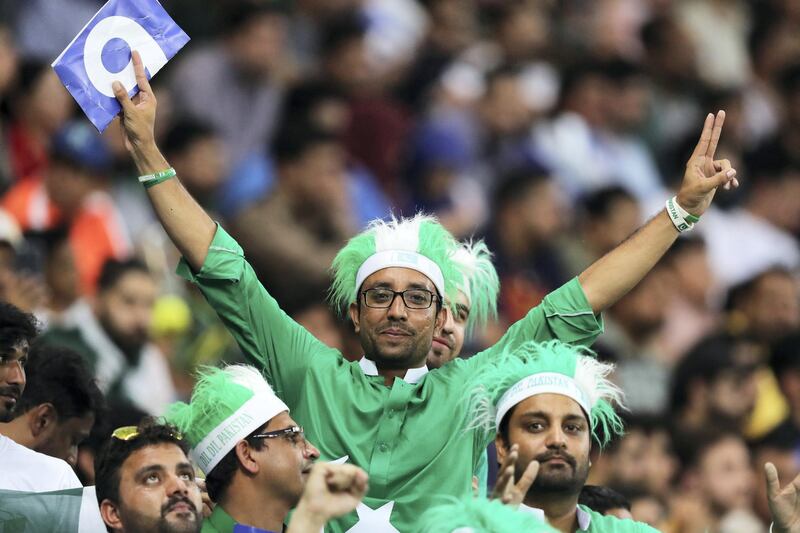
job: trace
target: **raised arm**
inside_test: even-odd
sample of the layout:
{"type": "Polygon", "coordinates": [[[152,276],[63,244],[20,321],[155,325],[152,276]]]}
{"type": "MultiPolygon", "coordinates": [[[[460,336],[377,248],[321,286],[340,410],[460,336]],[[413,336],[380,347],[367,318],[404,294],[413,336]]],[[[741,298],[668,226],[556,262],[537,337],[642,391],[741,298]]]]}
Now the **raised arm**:
{"type": "MultiPolygon", "coordinates": [[[[593,311],[597,314],[612,305],[636,285],[650,271],[678,237],[679,233],[666,210],[663,209],[628,239],[590,266],[579,276],[579,280],[593,311]]],[[[704,213],[711,203],[718,187],[738,187],[735,171],[728,160],[715,161],[714,157],[725,117],[724,111],[719,111],[716,116],[709,114],[706,118],[700,139],[686,166],[686,171],[677,198],[677,204],[690,214],[698,217],[704,213]]]]}
{"type": "MultiPolygon", "coordinates": [[[[204,262],[216,230],[216,224],[191,196],[178,179],[170,179],[147,189],[148,194],[159,220],[172,241],[194,270],[199,271],[204,262]]],[[[146,76],[141,58],[138,52],[134,51],[132,57],[139,93],[131,99],[120,82],[114,82],[113,87],[114,93],[122,108],[121,122],[126,147],[130,153],[140,174],[147,175],[167,170],[170,166],[156,145],[154,135],[157,101],[146,76]]]]}

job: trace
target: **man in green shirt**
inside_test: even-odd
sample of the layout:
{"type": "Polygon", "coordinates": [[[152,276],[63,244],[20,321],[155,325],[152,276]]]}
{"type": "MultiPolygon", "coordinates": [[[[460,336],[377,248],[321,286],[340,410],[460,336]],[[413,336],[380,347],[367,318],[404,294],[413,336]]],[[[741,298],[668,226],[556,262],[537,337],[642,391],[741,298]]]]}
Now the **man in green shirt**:
{"type": "Polygon", "coordinates": [[[642,279],[684,229],[688,229],[710,203],[716,188],[733,182],[735,174],[727,161],[715,162],[713,157],[725,114],[707,117],[702,135],[673,208],[661,212],[625,243],[553,293],[508,330],[498,344],[468,360],[459,360],[430,373],[425,365],[435,329],[444,322],[443,300],[453,301],[461,275],[450,256],[457,246],[435,221],[422,217],[373,226],[347,244],[334,262],[333,304],[346,305],[366,355],[358,362],[348,363],[338,351],[324,345],[286,315],[258,281],[239,246],[224,230],[216,225],[183,188],[153,140],[156,101],[137,52],[132,55],[139,93],[131,100],[120,83],[115,82],[114,91],[122,107],[125,142],[140,172],[151,202],[165,230],[184,257],[178,273],[196,283],[241,346],[248,359],[259,367],[319,448],[322,460],[346,459],[369,472],[370,490],[356,511],[330,524],[330,531],[409,531],[433,493],[461,497],[471,493],[472,473],[488,442],[485,435],[462,431],[465,410],[456,400],[468,377],[500,351],[531,340],[543,341],[555,338],[571,343],[590,345],[603,329],[598,315],[642,279]]]}
{"type": "Polygon", "coordinates": [[[573,347],[556,340],[544,343],[531,342],[495,356],[495,360],[477,370],[464,389],[470,408],[468,428],[496,436],[498,460],[505,463],[510,455],[515,462],[515,477],[521,479],[532,463],[538,462],[538,472],[533,482],[524,494],[520,510],[544,519],[562,533],[656,533],[654,529],[644,524],[601,514],[577,503],[591,465],[589,457],[593,437],[601,447],[615,434],[622,434],[622,423],[614,409],[614,404],[621,405],[622,391],[607,379],[614,365],[600,362],[585,348],[573,347]]]}

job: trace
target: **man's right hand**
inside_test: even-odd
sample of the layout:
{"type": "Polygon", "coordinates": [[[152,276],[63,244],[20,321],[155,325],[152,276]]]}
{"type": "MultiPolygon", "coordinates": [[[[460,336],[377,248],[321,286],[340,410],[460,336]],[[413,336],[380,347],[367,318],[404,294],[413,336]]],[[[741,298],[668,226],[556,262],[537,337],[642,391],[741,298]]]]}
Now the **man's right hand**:
{"type": "Polygon", "coordinates": [[[368,489],[368,477],[365,471],[354,465],[346,464],[316,463],[312,469],[302,496],[288,528],[288,533],[302,533],[312,531],[318,531],[330,520],[348,513],[354,510],[362,500],[368,489]]]}
{"type": "Polygon", "coordinates": [[[132,58],[135,76],[138,85],[139,91],[133,98],[129,98],[126,90],[121,82],[115,81],[112,86],[116,98],[122,107],[121,123],[124,134],[125,145],[135,158],[142,150],[155,145],[154,127],[156,114],[157,101],[147,78],[140,54],[136,51],[132,51],[132,58]]]}
{"type": "Polygon", "coordinates": [[[765,468],[768,502],[773,521],[772,533],[800,533],[800,475],[781,489],[777,470],[772,463],[765,463],[765,468]]]}

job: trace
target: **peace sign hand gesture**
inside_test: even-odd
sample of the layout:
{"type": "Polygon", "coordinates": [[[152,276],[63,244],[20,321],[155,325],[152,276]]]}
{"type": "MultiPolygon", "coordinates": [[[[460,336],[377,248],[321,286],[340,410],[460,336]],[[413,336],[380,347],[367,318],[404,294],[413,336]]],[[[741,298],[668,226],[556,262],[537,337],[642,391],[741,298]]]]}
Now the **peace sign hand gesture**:
{"type": "Polygon", "coordinates": [[[800,533],[800,475],[781,489],[776,467],[771,463],[765,463],[765,470],[769,508],[774,522],[771,531],[775,533],[800,533]]]}
{"type": "Polygon", "coordinates": [[[502,503],[516,507],[522,503],[529,489],[537,477],[540,465],[538,461],[531,461],[517,483],[514,482],[515,474],[515,465],[518,459],[518,447],[515,443],[500,468],[495,486],[489,499],[499,499],[502,503]]]}
{"type": "Polygon", "coordinates": [[[714,159],[725,118],[725,111],[719,111],[716,115],[710,114],[706,117],[700,140],[687,163],[683,181],[677,196],[679,205],[692,215],[701,216],[709,206],[719,186],[728,189],[739,185],[736,175],[736,170],[731,167],[730,161],[726,159],[718,160],[714,159]]]}

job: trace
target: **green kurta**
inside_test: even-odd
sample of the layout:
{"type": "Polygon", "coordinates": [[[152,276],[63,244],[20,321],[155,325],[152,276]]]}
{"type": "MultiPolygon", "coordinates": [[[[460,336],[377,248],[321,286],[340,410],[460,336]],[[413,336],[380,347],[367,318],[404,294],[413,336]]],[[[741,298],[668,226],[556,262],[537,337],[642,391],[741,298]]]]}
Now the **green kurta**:
{"type": "Polygon", "coordinates": [[[325,345],[285,314],[258,281],[240,246],[222,228],[218,228],[201,271],[195,275],[183,261],[177,273],[196,283],[240,345],[248,360],[261,368],[279,396],[290,407],[293,418],[304,426],[307,438],[320,450],[322,461],[346,458],[369,473],[369,491],[358,511],[330,524],[327,531],[361,533],[391,530],[385,520],[402,533],[410,530],[419,516],[433,503],[436,496],[469,497],[472,475],[488,444],[476,431],[464,431],[466,406],[462,399],[466,379],[496,351],[531,340],[542,341],[555,339],[589,346],[602,331],[602,325],[590,307],[576,278],[549,295],[521,321],[514,324],[496,345],[466,360],[457,359],[438,370],[431,371],[414,384],[396,378],[391,388],[384,385],[383,377],[366,375],[358,363],[346,361],[338,351],[325,345]]]}

